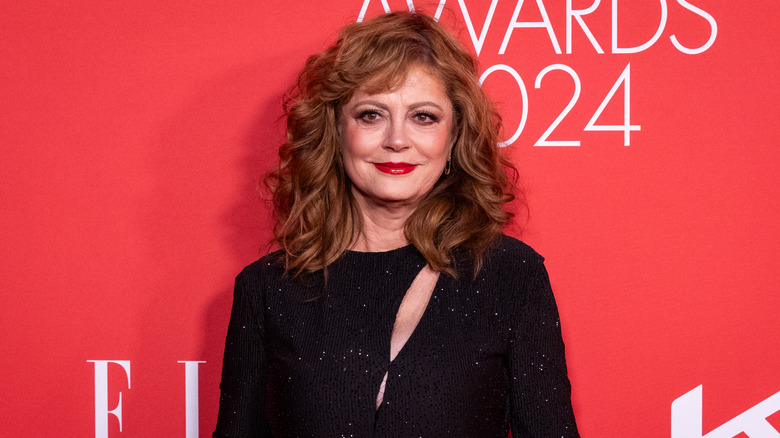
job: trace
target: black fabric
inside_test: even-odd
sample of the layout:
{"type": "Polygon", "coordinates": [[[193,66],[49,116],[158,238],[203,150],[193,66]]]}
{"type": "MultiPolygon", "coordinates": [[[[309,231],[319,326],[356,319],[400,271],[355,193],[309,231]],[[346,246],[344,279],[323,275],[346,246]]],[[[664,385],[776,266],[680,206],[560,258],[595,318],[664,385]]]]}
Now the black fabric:
{"type": "Polygon", "coordinates": [[[460,256],[458,280],[441,274],[420,323],[394,361],[389,361],[390,341],[395,316],[404,294],[426,262],[413,246],[377,253],[348,252],[328,268],[327,287],[321,272],[297,280],[285,276],[277,261],[279,253],[271,253],[244,269],[236,280],[234,300],[225,349],[218,421],[213,437],[506,437],[511,423],[513,437],[579,437],[573,415],[558,313],[542,257],[520,241],[504,236],[490,251],[482,270],[474,281],[467,255],[460,256]],[[382,406],[376,410],[376,395],[385,372],[389,372],[382,406]]]}

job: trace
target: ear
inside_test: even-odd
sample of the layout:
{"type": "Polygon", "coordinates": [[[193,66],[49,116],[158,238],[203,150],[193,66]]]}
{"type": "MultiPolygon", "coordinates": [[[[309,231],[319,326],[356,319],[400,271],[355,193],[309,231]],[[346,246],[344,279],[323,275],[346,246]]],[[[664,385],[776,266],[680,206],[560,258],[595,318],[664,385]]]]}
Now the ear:
{"type": "Polygon", "coordinates": [[[450,135],[449,153],[451,154],[460,137],[461,133],[461,121],[460,112],[453,104],[452,127],[453,125],[452,131],[450,135]]]}
{"type": "Polygon", "coordinates": [[[458,141],[460,136],[460,132],[458,131],[457,133],[453,133],[453,135],[450,135],[450,141],[448,146],[449,150],[449,154],[451,157],[452,151],[453,153],[454,148],[458,141]]]}

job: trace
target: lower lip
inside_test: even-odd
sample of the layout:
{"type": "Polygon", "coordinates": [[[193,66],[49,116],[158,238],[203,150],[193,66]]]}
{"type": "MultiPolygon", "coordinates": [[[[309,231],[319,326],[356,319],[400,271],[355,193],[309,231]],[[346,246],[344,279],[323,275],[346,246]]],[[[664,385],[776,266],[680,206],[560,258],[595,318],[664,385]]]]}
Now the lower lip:
{"type": "Polygon", "coordinates": [[[393,167],[375,163],[374,166],[379,170],[385,173],[393,175],[400,175],[407,174],[413,171],[416,166],[412,165],[397,167],[393,167]]]}

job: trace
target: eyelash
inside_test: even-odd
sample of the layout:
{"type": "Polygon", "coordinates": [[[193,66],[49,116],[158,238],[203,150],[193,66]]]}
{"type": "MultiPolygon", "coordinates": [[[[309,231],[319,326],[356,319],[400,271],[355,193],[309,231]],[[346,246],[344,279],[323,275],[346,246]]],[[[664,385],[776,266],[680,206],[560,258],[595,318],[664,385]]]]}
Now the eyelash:
{"type": "MultiPolygon", "coordinates": [[[[369,123],[374,122],[378,117],[382,117],[378,110],[371,109],[367,109],[358,113],[357,119],[369,123]],[[371,115],[376,116],[372,119],[366,118],[371,115]]],[[[422,111],[414,113],[413,118],[420,122],[425,123],[429,122],[434,123],[438,121],[438,117],[430,112],[422,111]],[[420,120],[421,116],[425,118],[425,120],[420,120]]]]}
{"type": "Polygon", "coordinates": [[[377,118],[381,116],[377,110],[371,109],[367,109],[360,112],[359,113],[357,117],[358,120],[369,123],[374,122],[377,118]],[[370,115],[375,115],[376,117],[372,119],[368,119],[366,118],[370,115]]]}
{"type": "Polygon", "coordinates": [[[424,117],[428,119],[426,120],[420,120],[420,121],[424,123],[429,121],[434,123],[438,121],[438,117],[435,115],[429,112],[422,111],[414,114],[414,118],[418,119],[418,120],[422,117],[424,117]]]}

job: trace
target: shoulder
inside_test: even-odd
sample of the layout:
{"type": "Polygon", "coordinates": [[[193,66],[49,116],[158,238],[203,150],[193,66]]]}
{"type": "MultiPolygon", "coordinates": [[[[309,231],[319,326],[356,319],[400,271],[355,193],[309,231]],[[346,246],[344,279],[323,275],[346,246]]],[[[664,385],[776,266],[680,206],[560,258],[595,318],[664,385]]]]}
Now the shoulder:
{"type": "Polygon", "coordinates": [[[236,283],[255,284],[264,280],[275,279],[280,279],[284,274],[284,269],[282,260],[283,250],[277,250],[264,256],[243,268],[236,278],[236,283]]]}
{"type": "Polygon", "coordinates": [[[313,294],[322,290],[324,286],[322,271],[294,276],[286,272],[284,265],[284,253],[281,249],[264,256],[258,260],[245,267],[236,278],[236,290],[242,289],[251,296],[258,297],[265,302],[281,297],[287,297],[284,299],[301,300],[311,299],[313,294]]]}
{"type": "MultiPolygon", "coordinates": [[[[508,273],[517,274],[524,272],[529,272],[527,268],[543,266],[544,258],[531,247],[525,243],[513,237],[502,234],[482,253],[482,263],[476,277],[491,277],[504,275],[508,273]]],[[[453,253],[458,270],[458,277],[471,278],[474,274],[474,257],[470,248],[458,247],[453,253]]]]}
{"type": "Polygon", "coordinates": [[[544,257],[542,256],[531,247],[525,243],[511,236],[502,235],[493,245],[488,251],[487,258],[492,263],[504,264],[536,266],[541,265],[544,261],[544,257]]]}
{"type": "Polygon", "coordinates": [[[498,292],[504,302],[520,302],[548,288],[546,285],[549,281],[544,263],[544,258],[530,246],[515,238],[504,235],[495,242],[486,255],[482,270],[478,276],[483,281],[490,283],[498,292]]]}

